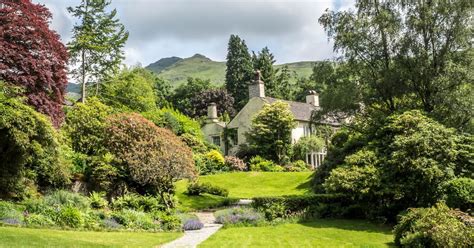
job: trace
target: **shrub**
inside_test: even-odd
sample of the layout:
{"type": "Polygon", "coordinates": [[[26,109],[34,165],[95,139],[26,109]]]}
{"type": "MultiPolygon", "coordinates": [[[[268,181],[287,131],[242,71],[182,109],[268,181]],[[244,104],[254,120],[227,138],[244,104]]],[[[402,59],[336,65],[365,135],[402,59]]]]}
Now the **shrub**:
{"type": "Polygon", "coordinates": [[[81,212],[76,208],[72,206],[65,206],[60,209],[57,216],[56,217],[56,223],[57,223],[62,226],[65,226],[74,228],[78,228],[82,226],[84,222],[81,212]]]}
{"type": "Polygon", "coordinates": [[[50,218],[46,216],[39,214],[27,214],[24,219],[26,224],[29,226],[38,227],[50,227],[55,225],[54,221],[50,218]]]}
{"type": "Polygon", "coordinates": [[[107,229],[121,229],[123,226],[117,222],[114,218],[106,218],[101,222],[101,226],[107,229]]]}
{"type": "Polygon", "coordinates": [[[285,169],[286,171],[295,172],[309,171],[311,167],[311,166],[307,164],[307,163],[302,160],[298,160],[291,163],[287,166],[285,166],[285,169]]]}
{"type": "Polygon", "coordinates": [[[115,199],[114,200],[112,205],[114,210],[119,210],[128,209],[140,211],[151,212],[164,209],[164,207],[156,197],[150,196],[143,196],[135,194],[129,194],[122,196],[115,199]]]}
{"type": "Polygon", "coordinates": [[[124,182],[131,188],[137,187],[149,192],[156,192],[161,198],[164,204],[168,208],[173,207],[172,195],[174,188],[174,183],[179,180],[185,178],[193,179],[196,174],[191,150],[176,136],[171,131],[158,127],[138,114],[120,114],[108,117],[107,140],[107,147],[114,156],[114,164],[120,171],[123,177],[128,178],[124,182]]]}
{"type": "Polygon", "coordinates": [[[144,212],[128,209],[122,209],[124,210],[117,211],[112,213],[112,217],[120,224],[127,228],[131,229],[140,230],[159,230],[160,226],[159,224],[154,222],[153,218],[149,215],[144,212]]]}
{"type": "Polygon", "coordinates": [[[93,209],[100,209],[105,208],[108,204],[107,200],[105,198],[105,193],[103,192],[92,192],[89,197],[90,205],[93,209]]]}
{"type": "Polygon", "coordinates": [[[241,208],[235,207],[237,208],[232,208],[221,210],[215,212],[216,222],[221,224],[228,225],[233,225],[237,224],[244,225],[255,225],[264,220],[262,214],[250,208],[241,208]]]}
{"type": "Polygon", "coordinates": [[[204,193],[208,193],[208,194],[220,196],[227,197],[229,193],[228,190],[217,186],[214,186],[208,183],[203,183],[195,182],[197,183],[193,183],[189,184],[187,189],[186,194],[191,195],[200,195],[204,193]]]}
{"type": "Polygon", "coordinates": [[[287,217],[287,213],[286,212],[287,210],[285,204],[282,202],[276,202],[274,203],[266,203],[263,208],[263,212],[265,217],[268,221],[272,221],[278,218],[282,218],[287,217]]]}
{"type": "Polygon", "coordinates": [[[199,230],[203,228],[204,226],[204,224],[199,220],[194,219],[190,219],[185,222],[184,221],[183,228],[185,230],[199,230]]]}
{"type": "Polygon", "coordinates": [[[435,207],[427,208],[409,209],[407,213],[401,216],[399,223],[394,227],[395,243],[400,246],[405,247],[454,247],[458,248],[467,247],[472,247],[474,244],[474,237],[472,231],[472,226],[470,227],[465,224],[457,218],[449,208],[445,204],[439,203],[434,206],[435,207]]]}
{"type": "Polygon", "coordinates": [[[247,166],[246,166],[245,162],[237,157],[231,156],[226,156],[225,159],[225,163],[227,167],[228,167],[230,171],[243,171],[247,170],[247,166]]]}
{"type": "Polygon", "coordinates": [[[313,135],[309,136],[306,136],[301,138],[294,144],[292,148],[293,152],[293,159],[298,160],[303,160],[306,158],[306,154],[307,154],[314,151],[321,151],[323,148],[325,144],[323,139],[317,136],[313,135]]]}
{"type": "Polygon", "coordinates": [[[78,193],[73,193],[68,191],[62,190],[57,190],[45,196],[44,199],[45,204],[50,206],[57,207],[68,206],[77,208],[83,210],[88,209],[90,205],[90,202],[88,198],[78,193]]]}
{"type": "Polygon", "coordinates": [[[0,202],[0,221],[4,222],[4,223],[8,224],[8,222],[14,222],[14,220],[18,220],[20,223],[23,216],[22,213],[15,204],[9,202],[1,201],[0,202]]]}
{"type": "Polygon", "coordinates": [[[154,216],[154,219],[159,221],[163,230],[170,231],[174,231],[181,230],[182,228],[182,220],[179,216],[166,212],[159,212],[156,211],[151,214],[154,216]]]}
{"type": "Polygon", "coordinates": [[[0,222],[4,224],[11,225],[19,226],[23,224],[23,223],[20,218],[12,217],[7,217],[9,218],[0,219],[0,222]]]}
{"type": "Polygon", "coordinates": [[[267,160],[259,156],[256,156],[251,159],[250,160],[250,170],[253,171],[258,171],[275,172],[279,172],[284,170],[282,166],[277,165],[273,162],[269,160],[267,160]]]}
{"type": "Polygon", "coordinates": [[[161,108],[163,109],[150,111],[143,113],[143,116],[151,121],[155,124],[160,127],[169,129],[175,134],[179,136],[186,134],[190,134],[198,139],[203,140],[203,134],[199,122],[192,119],[176,110],[168,108],[161,108]]]}
{"type": "Polygon", "coordinates": [[[214,173],[219,172],[228,171],[229,168],[225,166],[225,160],[224,158],[219,151],[215,150],[211,150],[211,151],[203,155],[197,157],[198,163],[196,163],[196,164],[201,175],[211,174],[214,173]]]}
{"type": "Polygon", "coordinates": [[[25,104],[18,98],[14,98],[5,93],[4,85],[0,82],[0,184],[0,198],[13,198],[20,199],[27,198],[34,195],[38,188],[43,189],[54,187],[58,187],[66,185],[69,181],[70,164],[61,160],[59,137],[57,133],[46,116],[40,114],[25,104]]]}
{"type": "Polygon", "coordinates": [[[470,178],[458,178],[447,182],[444,186],[444,191],[447,205],[452,208],[458,208],[464,210],[472,209],[474,205],[474,180],[470,178]]]}

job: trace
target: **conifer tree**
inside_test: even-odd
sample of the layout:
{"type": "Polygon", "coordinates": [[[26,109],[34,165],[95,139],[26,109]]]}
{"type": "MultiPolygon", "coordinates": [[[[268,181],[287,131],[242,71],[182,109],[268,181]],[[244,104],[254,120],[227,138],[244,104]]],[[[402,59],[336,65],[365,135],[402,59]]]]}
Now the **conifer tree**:
{"type": "Polygon", "coordinates": [[[110,13],[105,10],[112,3],[108,0],[82,0],[78,6],[74,7],[69,7],[68,10],[74,17],[80,19],[80,23],[75,25],[73,29],[73,38],[68,47],[71,58],[72,69],[71,73],[82,85],[82,102],[84,102],[86,97],[86,86],[94,84],[96,85],[95,89],[96,95],[99,90],[99,83],[108,78],[119,69],[120,64],[124,58],[123,48],[128,38],[128,33],[116,17],[117,12],[114,8],[110,13]]]}
{"type": "Polygon", "coordinates": [[[228,92],[233,96],[235,100],[234,106],[237,112],[245,105],[248,100],[248,83],[251,79],[253,72],[252,59],[244,40],[242,40],[239,36],[235,35],[231,35],[229,41],[228,46],[228,50],[226,67],[226,79],[225,86],[228,92]]]}
{"type": "Polygon", "coordinates": [[[278,87],[277,82],[275,77],[278,72],[274,67],[275,60],[273,55],[268,48],[269,47],[265,47],[256,55],[254,52],[253,57],[253,65],[255,70],[259,70],[262,76],[262,80],[265,84],[265,91],[266,95],[273,97],[278,97],[278,87]]]}

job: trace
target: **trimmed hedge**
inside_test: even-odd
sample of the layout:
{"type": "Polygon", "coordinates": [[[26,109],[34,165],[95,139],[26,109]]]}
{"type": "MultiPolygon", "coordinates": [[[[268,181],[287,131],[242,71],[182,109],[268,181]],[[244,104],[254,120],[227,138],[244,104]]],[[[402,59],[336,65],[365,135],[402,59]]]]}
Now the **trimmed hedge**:
{"type": "Polygon", "coordinates": [[[252,207],[265,212],[267,216],[275,215],[272,213],[267,213],[264,211],[272,211],[277,208],[279,212],[276,216],[289,217],[297,215],[301,215],[304,217],[359,217],[361,216],[351,197],[344,194],[312,194],[314,195],[291,196],[269,197],[259,197],[253,198],[252,207]]]}

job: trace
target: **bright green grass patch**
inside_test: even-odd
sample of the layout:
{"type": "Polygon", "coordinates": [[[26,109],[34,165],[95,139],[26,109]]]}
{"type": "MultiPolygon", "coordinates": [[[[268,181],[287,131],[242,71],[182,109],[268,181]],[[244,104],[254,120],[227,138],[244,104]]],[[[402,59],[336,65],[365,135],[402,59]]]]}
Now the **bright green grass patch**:
{"type": "Polygon", "coordinates": [[[374,224],[361,220],[318,220],[313,222],[292,224],[284,224],[275,226],[259,227],[244,227],[226,228],[220,230],[198,247],[266,247],[366,247],[394,247],[392,234],[389,227],[374,224]]]}
{"type": "MultiPolygon", "coordinates": [[[[312,172],[237,172],[233,173],[225,173],[213,175],[199,176],[199,182],[208,183],[228,189],[230,198],[249,198],[267,196],[298,195],[307,194],[311,192],[310,183],[312,172]]],[[[211,208],[219,205],[224,201],[224,197],[213,196],[206,194],[199,196],[188,196],[184,194],[187,187],[187,181],[181,181],[177,183],[177,196],[181,207],[185,210],[211,208]]]]}
{"type": "Polygon", "coordinates": [[[121,232],[106,232],[72,231],[41,229],[36,229],[9,227],[0,227],[0,247],[154,247],[171,241],[181,236],[181,233],[143,233],[121,232]]]}

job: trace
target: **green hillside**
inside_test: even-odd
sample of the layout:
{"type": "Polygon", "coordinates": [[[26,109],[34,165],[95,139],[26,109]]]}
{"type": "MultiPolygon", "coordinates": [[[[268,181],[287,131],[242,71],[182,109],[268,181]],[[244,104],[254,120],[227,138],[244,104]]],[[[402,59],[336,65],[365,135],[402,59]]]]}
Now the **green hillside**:
{"type": "MultiPolygon", "coordinates": [[[[197,54],[189,58],[182,59],[175,57],[161,59],[158,61],[147,66],[146,68],[158,74],[165,79],[171,82],[174,87],[186,82],[188,77],[192,77],[204,79],[210,79],[215,85],[222,85],[225,80],[225,73],[226,67],[225,62],[220,62],[214,61],[200,54],[197,54]],[[176,61],[173,63],[169,62],[176,61]]],[[[315,62],[299,62],[277,65],[276,68],[280,68],[287,64],[291,71],[294,71],[298,77],[306,77],[310,75],[315,62]]]]}

